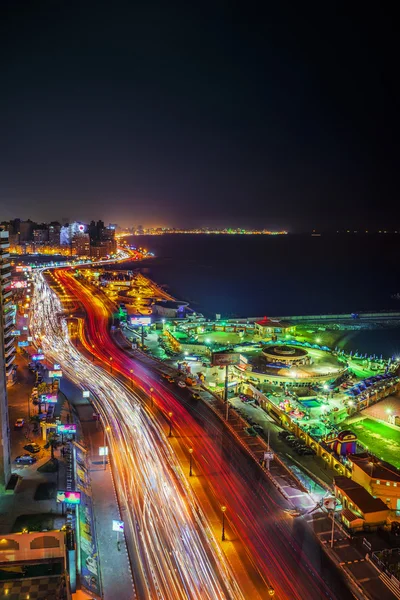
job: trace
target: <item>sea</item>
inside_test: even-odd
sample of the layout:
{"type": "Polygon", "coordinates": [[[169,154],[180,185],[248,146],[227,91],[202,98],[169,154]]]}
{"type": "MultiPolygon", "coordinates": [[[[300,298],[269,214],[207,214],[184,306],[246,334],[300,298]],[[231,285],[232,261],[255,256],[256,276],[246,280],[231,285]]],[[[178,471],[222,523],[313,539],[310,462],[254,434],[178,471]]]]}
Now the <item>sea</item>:
{"type": "MultiPolygon", "coordinates": [[[[213,319],[217,313],[224,318],[256,316],[282,316],[337,313],[356,313],[362,311],[400,310],[400,279],[399,258],[400,234],[348,234],[344,233],[318,236],[289,234],[275,236],[259,235],[170,234],[158,236],[134,236],[126,239],[131,245],[144,248],[154,253],[155,257],[139,262],[125,264],[126,268],[140,268],[143,273],[153,279],[175,297],[188,302],[193,310],[213,319]]],[[[394,328],[360,332],[351,338],[352,350],[356,344],[358,352],[379,353],[389,356],[400,353],[400,329],[394,328]]]]}

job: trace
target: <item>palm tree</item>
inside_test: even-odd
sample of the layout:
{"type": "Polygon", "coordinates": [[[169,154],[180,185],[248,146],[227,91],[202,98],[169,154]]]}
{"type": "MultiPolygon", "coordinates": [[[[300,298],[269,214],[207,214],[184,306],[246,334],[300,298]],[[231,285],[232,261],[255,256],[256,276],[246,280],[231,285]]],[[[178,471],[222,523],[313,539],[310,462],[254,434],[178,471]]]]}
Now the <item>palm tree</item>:
{"type": "Polygon", "coordinates": [[[30,417],[30,423],[34,424],[33,425],[33,429],[36,433],[39,429],[39,425],[40,421],[39,415],[34,415],[30,417]]]}
{"type": "Polygon", "coordinates": [[[56,434],[54,433],[50,433],[47,438],[47,442],[46,447],[50,447],[51,453],[51,460],[54,460],[54,450],[58,445],[58,439],[56,434]]]}

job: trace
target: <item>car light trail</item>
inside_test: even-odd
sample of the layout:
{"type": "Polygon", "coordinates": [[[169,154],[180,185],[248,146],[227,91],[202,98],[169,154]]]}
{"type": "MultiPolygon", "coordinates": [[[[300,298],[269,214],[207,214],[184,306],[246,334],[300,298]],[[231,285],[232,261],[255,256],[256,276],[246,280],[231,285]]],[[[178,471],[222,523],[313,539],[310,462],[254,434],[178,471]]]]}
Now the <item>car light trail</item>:
{"type": "Polygon", "coordinates": [[[110,426],[108,437],[114,468],[114,476],[126,528],[128,544],[134,547],[133,568],[137,595],[140,599],[159,600],[245,599],[211,529],[204,524],[205,520],[199,511],[194,496],[179,467],[177,459],[160,426],[148,417],[137,396],[77,351],[69,340],[67,322],[61,317],[62,306],[54,291],[50,289],[42,273],[37,273],[31,309],[31,331],[36,343],[42,347],[47,357],[59,363],[68,378],[90,390],[105,424],[110,426]]]}

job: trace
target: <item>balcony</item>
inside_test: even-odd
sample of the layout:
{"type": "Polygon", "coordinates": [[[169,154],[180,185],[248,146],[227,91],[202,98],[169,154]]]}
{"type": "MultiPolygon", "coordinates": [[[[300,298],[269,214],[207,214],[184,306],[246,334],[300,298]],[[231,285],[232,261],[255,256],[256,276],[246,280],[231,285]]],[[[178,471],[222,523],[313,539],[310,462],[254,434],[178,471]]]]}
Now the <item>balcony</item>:
{"type": "Polygon", "coordinates": [[[8,358],[15,353],[15,347],[12,343],[6,350],[5,348],[4,356],[5,354],[6,364],[8,359],[8,358]]]}
{"type": "MultiPolygon", "coordinates": [[[[8,273],[11,275],[11,263],[4,261],[6,262],[0,263],[1,274],[5,274],[4,270],[8,269],[7,272],[8,273]]],[[[2,256],[0,256],[0,258],[5,258],[2,256]]]]}
{"type": "Polygon", "coordinates": [[[1,249],[0,250],[0,260],[3,261],[8,260],[10,258],[10,254],[7,250],[5,251],[1,249]]]}
{"type": "MultiPolygon", "coordinates": [[[[15,336],[11,335],[8,335],[10,336],[4,338],[4,348],[6,349],[11,346],[14,345],[15,341],[15,336]]],[[[12,332],[12,329],[11,330],[12,332]]]]}
{"type": "MultiPolygon", "coordinates": [[[[6,292],[2,293],[3,305],[6,303],[4,301],[12,296],[12,291],[10,290],[8,291],[4,291],[6,292]]],[[[2,288],[3,290],[3,285],[2,288]]]]}
{"type": "Polygon", "coordinates": [[[13,352],[10,356],[5,358],[5,361],[6,373],[10,367],[13,363],[15,359],[15,352],[13,352]]]}

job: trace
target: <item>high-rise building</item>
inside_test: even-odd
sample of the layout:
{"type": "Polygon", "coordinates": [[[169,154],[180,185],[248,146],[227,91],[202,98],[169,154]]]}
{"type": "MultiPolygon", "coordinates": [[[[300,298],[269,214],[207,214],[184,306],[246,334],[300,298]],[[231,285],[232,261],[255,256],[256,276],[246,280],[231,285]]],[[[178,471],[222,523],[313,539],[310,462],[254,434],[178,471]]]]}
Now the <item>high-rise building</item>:
{"type": "Polygon", "coordinates": [[[61,226],[58,222],[51,222],[48,227],[49,233],[49,244],[53,246],[60,246],[61,226]]]}
{"type": "Polygon", "coordinates": [[[33,240],[35,244],[44,244],[48,242],[49,240],[49,230],[47,225],[43,224],[39,226],[38,226],[33,229],[33,240]]]}
{"type": "Polygon", "coordinates": [[[71,244],[72,254],[79,256],[85,256],[90,257],[90,241],[89,234],[84,232],[78,232],[73,235],[71,244]]]}
{"type": "Polygon", "coordinates": [[[9,254],[9,244],[8,231],[0,230],[0,272],[1,276],[0,295],[1,314],[0,317],[0,493],[4,490],[11,476],[10,445],[10,432],[8,411],[7,388],[7,378],[13,374],[14,349],[14,339],[11,333],[13,329],[13,316],[11,302],[11,268],[9,254]]]}

